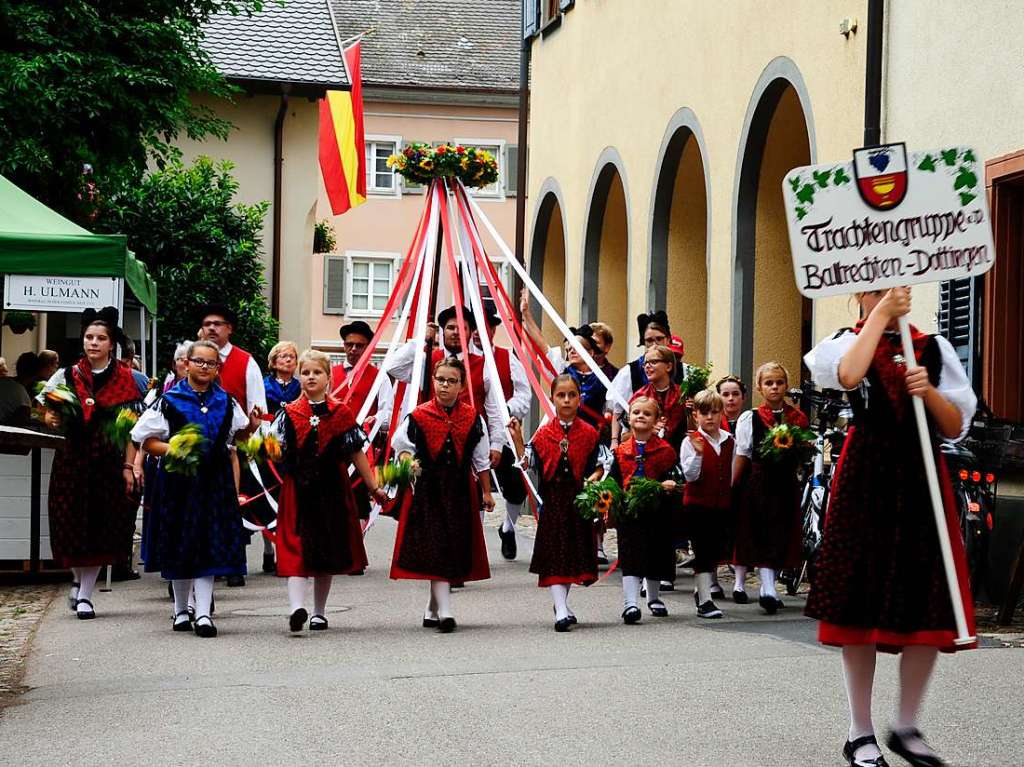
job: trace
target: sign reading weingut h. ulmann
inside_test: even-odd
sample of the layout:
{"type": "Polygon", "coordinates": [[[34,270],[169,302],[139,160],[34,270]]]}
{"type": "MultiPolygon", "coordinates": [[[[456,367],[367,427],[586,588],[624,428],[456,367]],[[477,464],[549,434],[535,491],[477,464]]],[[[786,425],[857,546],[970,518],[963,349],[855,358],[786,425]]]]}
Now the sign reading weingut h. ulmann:
{"type": "Polygon", "coordinates": [[[855,150],[851,163],[807,166],[791,170],[782,181],[795,276],[799,291],[807,297],[819,297],[981,275],[994,264],[995,253],[985,190],[975,151],[965,146],[909,153],[901,143],[855,150]]]}
{"type": "Polygon", "coordinates": [[[106,306],[120,306],[121,279],[112,277],[84,277],[25,275],[9,274],[4,277],[4,308],[35,311],[78,312],[88,308],[98,308],[106,306]]]}

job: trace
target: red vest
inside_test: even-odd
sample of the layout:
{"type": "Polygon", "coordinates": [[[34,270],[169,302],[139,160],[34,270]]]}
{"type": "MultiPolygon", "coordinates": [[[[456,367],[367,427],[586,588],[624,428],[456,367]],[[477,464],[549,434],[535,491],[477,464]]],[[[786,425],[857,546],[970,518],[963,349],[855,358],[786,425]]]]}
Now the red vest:
{"type": "Polygon", "coordinates": [[[239,347],[234,346],[221,366],[219,377],[221,387],[237,401],[243,410],[248,410],[247,388],[246,381],[246,372],[251,355],[239,347]]]}
{"type": "MultiPolygon", "coordinates": [[[[679,456],[669,443],[653,434],[645,445],[644,458],[644,476],[649,479],[660,481],[675,466],[679,456]]],[[[627,439],[616,448],[614,452],[622,475],[622,485],[625,489],[636,472],[638,463],[637,443],[631,434],[627,439]]]]}
{"type": "Polygon", "coordinates": [[[451,435],[457,461],[461,463],[470,431],[477,419],[476,413],[468,404],[457,400],[452,412],[448,413],[433,399],[418,406],[408,416],[414,420],[424,436],[431,459],[436,460],[448,436],[451,435]]]}
{"type": "Polygon", "coordinates": [[[511,372],[510,353],[509,349],[501,347],[492,346],[493,351],[498,374],[501,383],[504,396],[508,401],[513,396],[514,388],[511,372]]]}
{"type": "MultiPolygon", "coordinates": [[[[468,374],[471,379],[473,392],[474,403],[477,414],[484,415],[485,392],[484,385],[484,359],[481,355],[471,354],[464,355],[463,364],[468,358],[468,374]]],[[[447,350],[439,348],[434,348],[432,354],[430,369],[432,374],[435,365],[444,357],[451,356],[447,350]]],[[[469,387],[465,386],[459,396],[459,401],[463,401],[468,404],[470,400],[469,387]]]]}
{"type": "MultiPolygon", "coordinates": [[[[359,381],[347,385],[353,388],[352,395],[347,404],[354,415],[358,415],[368,396],[379,370],[375,365],[368,364],[364,370],[359,381]]],[[[342,363],[331,368],[332,388],[336,389],[338,385],[348,378],[348,373],[342,363]]],[[[374,415],[377,411],[377,404],[376,400],[369,410],[368,415],[374,415]]],[[[341,400],[348,394],[343,388],[337,395],[341,400]]]]}
{"type": "Polygon", "coordinates": [[[566,450],[571,471],[577,482],[583,482],[587,460],[599,443],[599,432],[580,418],[576,418],[571,425],[567,437],[559,421],[551,420],[535,432],[531,442],[541,465],[540,472],[545,480],[551,480],[554,476],[561,458],[561,443],[564,438],[567,442],[566,450]]]}
{"type": "Polygon", "coordinates": [[[731,499],[732,462],[735,440],[729,437],[721,445],[721,453],[716,453],[707,438],[699,432],[693,432],[705,443],[702,455],[701,473],[698,479],[686,483],[684,487],[684,504],[724,510],[730,509],[731,499]]]}

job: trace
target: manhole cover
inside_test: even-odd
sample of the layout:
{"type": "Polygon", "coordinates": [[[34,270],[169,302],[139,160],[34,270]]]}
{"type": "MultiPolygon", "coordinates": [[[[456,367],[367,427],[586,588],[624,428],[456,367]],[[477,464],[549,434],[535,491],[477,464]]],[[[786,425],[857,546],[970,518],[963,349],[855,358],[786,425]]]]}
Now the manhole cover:
{"type": "MultiPolygon", "coordinates": [[[[233,610],[229,614],[240,616],[253,617],[286,617],[290,616],[291,612],[289,608],[281,606],[271,606],[273,607],[251,608],[244,608],[233,610]]],[[[336,614],[346,612],[352,609],[350,606],[329,606],[326,611],[327,615],[336,614]]]]}

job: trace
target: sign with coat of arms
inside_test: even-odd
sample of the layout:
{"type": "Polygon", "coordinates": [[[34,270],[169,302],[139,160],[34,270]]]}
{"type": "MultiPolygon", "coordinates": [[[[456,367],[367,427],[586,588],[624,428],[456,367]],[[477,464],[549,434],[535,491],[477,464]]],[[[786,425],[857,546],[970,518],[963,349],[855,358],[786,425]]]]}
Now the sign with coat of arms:
{"type": "Polygon", "coordinates": [[[797,288],[803,295],[813,298],[981,275],[994,265],[995,254],[987,199],[975,150],[962,146],[908,153],[903,143],[856,149],[851,162],[800,167],[788,172],[782,183],[797,288]]]}

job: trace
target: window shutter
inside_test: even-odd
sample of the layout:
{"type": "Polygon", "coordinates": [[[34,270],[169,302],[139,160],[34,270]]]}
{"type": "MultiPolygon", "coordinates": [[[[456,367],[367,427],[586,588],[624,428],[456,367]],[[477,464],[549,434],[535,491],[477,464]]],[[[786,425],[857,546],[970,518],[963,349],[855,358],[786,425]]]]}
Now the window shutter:
{"type": "Polygon", "coordinates": [[[324,287],[323,314],[344,314],[346,307],[346,291],[345,280],[346,260],[344,256],[334,255],[324,255],[324,287]]]}
{"type": "Polygon", "coordinates": [[[515,196],[518,191],[518,146],[514,145],[506,145],[506,152],[505,175],[505,186],[506,194],[510,196],[515,196]]]}
{"type": "Polygon", "coordinates": [[[969,378],[973,378],[977,331],[979,318],[977,314],[978,297],[974,278],[964,278],[940,283],[938,319],[938,333],[948,340],[964,365],[969,378]]]}
{"type": "Polygon", "coordinates": [[[540,0],[523,0],[523,30],[524,38],[529,38],[537,34],[539,27],[540,0]]]}

